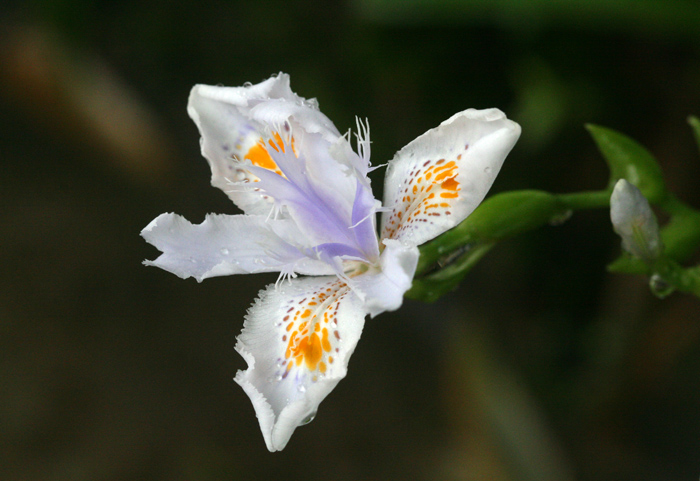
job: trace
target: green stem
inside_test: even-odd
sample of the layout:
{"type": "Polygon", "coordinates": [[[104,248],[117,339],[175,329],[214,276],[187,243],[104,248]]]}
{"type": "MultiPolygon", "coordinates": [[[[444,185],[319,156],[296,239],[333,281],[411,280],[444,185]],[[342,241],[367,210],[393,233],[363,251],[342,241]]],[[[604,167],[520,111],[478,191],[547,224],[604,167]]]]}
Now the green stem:
{"type": "Polygon", "coordinates": [[[588,191],[566,194],[561,194],[557,195],[557,199],[561,202],[568,208],[572,210],[577,210],[599,208],[608,208],[610,203],[611,190],[606,189],[599,191],[588,191]]]}

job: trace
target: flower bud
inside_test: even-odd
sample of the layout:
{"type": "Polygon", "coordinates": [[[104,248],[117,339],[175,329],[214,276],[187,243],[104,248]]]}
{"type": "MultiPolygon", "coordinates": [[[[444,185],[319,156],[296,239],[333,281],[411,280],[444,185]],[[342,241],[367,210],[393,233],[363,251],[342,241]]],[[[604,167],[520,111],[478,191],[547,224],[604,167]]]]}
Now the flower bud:
{"type": "Polygon", "coordinates": [[[654,262],[662,252],[662,243],[660,238],[658,224],[655,216],[650,207],[649,203],[637,187],[621,178],[615,185],[611,198],[611,220],[615,231],[622,239],[623,248],[632,255],[648,263],[654,262]]]}

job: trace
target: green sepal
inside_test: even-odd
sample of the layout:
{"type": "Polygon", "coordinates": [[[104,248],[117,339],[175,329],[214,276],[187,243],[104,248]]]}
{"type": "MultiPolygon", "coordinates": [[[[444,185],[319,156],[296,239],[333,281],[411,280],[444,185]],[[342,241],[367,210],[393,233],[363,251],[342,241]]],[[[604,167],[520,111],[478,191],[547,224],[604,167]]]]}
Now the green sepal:
{"type": "Polygon", "coordinates": [[[494,244],[482,244],[475,246],[468,246],[463,253],[438,270],[421,278],[414,279],[411,289],[405,293],[405,297],[430,303],[434,302],[447,293],[453,291],[465,276],[478,261],[492,248],[494,244]]]}
{"type": "Polygon", "coordinates": [[[556,196],[543,191],[533,190],[522,190],[498,194],[484,201],[469,217],[452,229],[420,247],[421,254],[418,265],[416,275],[425,274],[446,258],[452,256],[454,252],[466,246],[477,246],[487,244],[552,223],[558,223],[567,218],[571,211],[556,196]]]}
{"type": "Polygon", "coordinates": [[[618,180],[623,178],[637,187],[652,204],[657,204],[663,201],[667,194],[662,171],[652,154],[639,143],[627,136],[611,129],[587,123],[586,127],[592,136],[608,165],[610,170],[610,176],[609,187],[613,187],[618,180]]]}
{"type": "Polygon", "coordinates": [[[649,271],[649,266],[640,259],[632,256],[626,253],[623,253],[614,261],[607,265],[607,271],[614,273],[640,275],[647,275],[649,271]]]}

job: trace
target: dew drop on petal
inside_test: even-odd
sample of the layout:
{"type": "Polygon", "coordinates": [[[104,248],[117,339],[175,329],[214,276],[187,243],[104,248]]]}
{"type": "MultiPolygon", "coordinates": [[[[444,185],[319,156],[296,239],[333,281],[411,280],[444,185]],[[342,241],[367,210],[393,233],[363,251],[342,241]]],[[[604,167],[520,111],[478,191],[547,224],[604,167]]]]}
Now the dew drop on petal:
{"type": "Polygon", "coordinates": [[[311,422],[315,419],[317,412],[315,411],[305,418],[300,422],[300,426],[303,425],[309,424],[311,422]]]}
{"type": "Polygon", "coordinates": [[[304,393],[306,392],[306,388],[303,384],[299,384],[297,388],[300,393],[304,393]]]}
{"type": "Polygon", "coordinates": [[[488,166],[484,168],[484,172],[486,173],[490,173],[491,172],[491,168],[492,167],[488,166]]]}
{"type": "Polygon", "coordinates": [[[305,106],[312,109],[317,110],[319,109],[319,104],[316,98],[311,98],[304,101],[303,104],[305,106]]]}
{"type": "Polygon", "coordinates": [[[221,248],[220,251],[221,255],[226,256],[230,255],[229,254],[229,250],[226,248],[221,248]]]}

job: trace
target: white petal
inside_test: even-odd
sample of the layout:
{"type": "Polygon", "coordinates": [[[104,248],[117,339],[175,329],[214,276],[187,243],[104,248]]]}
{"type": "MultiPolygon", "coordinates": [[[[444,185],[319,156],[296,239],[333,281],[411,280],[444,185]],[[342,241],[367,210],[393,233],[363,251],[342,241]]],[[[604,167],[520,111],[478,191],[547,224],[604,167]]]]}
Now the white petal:
{"type": "Polygon", "coordinates": [[[301,249],[294,247],[305,239],[291,220],[266,220],[265,217],[240,215],[234,216],[209,214],[201,224],[194,225],[182,217],[174,214],[162,214],[150,223],[141,234],[147,241],[164,253],[153,261],[144,261],[146,265],[156,266],[184,278],[193,277],[199,281],[211,277],[235,274],[259,272],[294,272],[316,275],[332,274],[332,270],[327,264],[304,256],[301,249]]]}
{"type": "Polygon", "coordinates": [[[349,284],[363,301],[364,309],[373,317],[385,311],[397,310],[403,302],[403,295],[411,286],[419,256],[419,251],[416,246],[403,244],[398,241],[386,238],[383,242],[385,246],[380,258],[379,266],[370,268],[367,272],[350,278],[349,284]]]}
{"type": "MultiPolygon", "coordinates": [[[[198,127],[202,136],[201,144],[202,154],[209,162],[212,172],[212,184],[221,189],[245,212],[251,214],[268,214],[271,204],[263,195],[253,189],[244,189],[235,183],[254,182],[258,179],[245,167],[254,165],[282,174],[268,154],[269,141],[279,144],[292,142],[292,131],[321,133],[329,142],[333,142],[340,136],[331,121],[319,111],[316,105],[294,94],[289,87],[289,75],[280,74],[259,84],[246,87],[224,87],[197,85],[191,90],[187,111],[198,127]]],[[[297,143],[297,148],[304,148],[297,143]]]]}
{"type": "Polygon", "coordinates": [[[385,181],[385,207],[393,209],[382,216],[382,238],[396,239],[416,245],[420,245],[451,228],[466,218],[480,203],[490,188],[505,158],[519,137],[521,129],[518,124],[510,120],[498,109],[477,110],[470,109],[459,113],[444,122],[440,126],[425,133],[400,150],[389,164],[385,181]]]}
{"type": "Polygon", "coordinates": [[[341,281],[334,277],[315,277],[282,282],[278,287],[270,286],[260,293],[260,297],[249,311],[236,348],[248,364],[248,369],[237,373],[235,381],[243,387],[253,403],[267,447],[271,451],[283,450],[295,429],[315,416],[319,404],[346,374],[348,361],[361,335],[365,315],[358,297],[341,281]]]}

